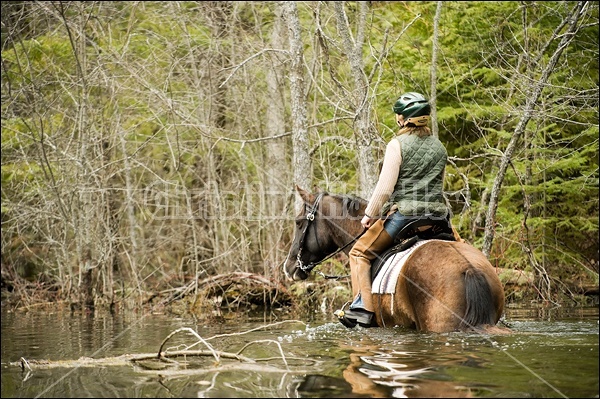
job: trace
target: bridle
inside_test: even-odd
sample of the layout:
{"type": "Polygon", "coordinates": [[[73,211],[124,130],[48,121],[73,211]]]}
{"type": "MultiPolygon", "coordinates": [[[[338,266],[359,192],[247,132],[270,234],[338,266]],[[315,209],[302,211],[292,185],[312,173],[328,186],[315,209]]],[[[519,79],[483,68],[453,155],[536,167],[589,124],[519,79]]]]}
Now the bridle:
{"type": "MultiPolygon", "coordinates": [[[[358,236],[353,238],[346,244],[324,258],[317,262],[311,262],[308,264],[304,264],[301,259],[302,252],[304,245],[305,238],[311,223],[315,220],[315,215],[318,210],[319,204],[325,193],[322,192],[318,194],[312,206],[309,207],[305,217],[307,221],[306,225],[303,230],[298,246],[297,263],[298,267],[304,272],[308,274],[317,266],[334,256],[343,250],[358,239],[365,231],[361,232],[358,236]]],[[[346,277],[348,276],[330,276],[323,273],[319,272],[324,278],[329,279],[346,277]]]]}

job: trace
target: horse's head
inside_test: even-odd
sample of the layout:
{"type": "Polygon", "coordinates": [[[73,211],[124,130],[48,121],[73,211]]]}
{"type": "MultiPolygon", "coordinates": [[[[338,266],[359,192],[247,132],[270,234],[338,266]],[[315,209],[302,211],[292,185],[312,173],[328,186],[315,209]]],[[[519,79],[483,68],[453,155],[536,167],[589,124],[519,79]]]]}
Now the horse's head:
{"type": "Polygon", "coordinates": [[[290,250],[283,266],[286,277],[294,281],[307,279],[310,272],[315,266],[342,247],[352,243],[356,234],[356,222],[360,226],[360,219],[355,216],[359,213],[358,205],[352,205],[356,208],[351,212],[355,217],[349,219],[348,207],[348,200],[344,200],[338,196],[332,196],[325,192],[319,190],[315,193],[310,193],[296,186],[296,189],[304,202],[303,208],[297,216],[295,222],[295,233],[290,250]]]}

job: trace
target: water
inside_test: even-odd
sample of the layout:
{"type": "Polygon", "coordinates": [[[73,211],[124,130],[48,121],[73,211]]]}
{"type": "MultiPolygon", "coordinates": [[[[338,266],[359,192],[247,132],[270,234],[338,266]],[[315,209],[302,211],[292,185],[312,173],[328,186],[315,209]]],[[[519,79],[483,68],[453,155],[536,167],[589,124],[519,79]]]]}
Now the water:
{"type": "Polygon", "coordinates": [[[160,314],[89,315],[65,312],[2,313],[1,346],[1,397],[10,397],[379,397],[599,397],[598,307],[566,310],[507,309],[506,321],[515,332],[510,336],[455,333],[441,334],[421,333],[403,329],[346,329],[327,315],[307,323],[274,313],[266,315],[232,317],[223,322],[177,318],[160,314]],[[165,343],[163,350],[204,350],[207,355],[172,358],[179,364],[162,363],[151,359],[134,364],[89,364],[83,368],[64,363],[62,367],[22,369],[9,363],[24,360],[74,361],[82,357],[98,359],[129,354],[156,353],[169,334],[183,327],[193,330],[198,336],[185,331],[178,332],[165,343]],[[221,355],[218,362],[211,351],[239,353],[255,363],[228,359],[221,355]]]}

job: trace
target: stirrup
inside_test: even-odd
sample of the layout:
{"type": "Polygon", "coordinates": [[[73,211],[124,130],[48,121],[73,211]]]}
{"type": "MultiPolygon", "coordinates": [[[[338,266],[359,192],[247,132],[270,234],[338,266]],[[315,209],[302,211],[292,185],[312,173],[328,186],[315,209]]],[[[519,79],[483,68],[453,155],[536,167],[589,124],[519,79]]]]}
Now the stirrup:
{"type": "Polygon", "coordinates": [[[338,319],[345,327],[350,328],[354,328],[357,324],[364,328],[373,327],[373,319],[374,313],[360,308],[343,310],[343,308],[334,312],[338,319]]]}
{"type": "Polygon", "coordinates": [[[336,315],[341,324],[348,328],[354,328],[357,324],[356,320],[354,320],[350,319],[345,316],[345,311],[341,309],[339,309],[334,312],[335,317],[336,315]]]}

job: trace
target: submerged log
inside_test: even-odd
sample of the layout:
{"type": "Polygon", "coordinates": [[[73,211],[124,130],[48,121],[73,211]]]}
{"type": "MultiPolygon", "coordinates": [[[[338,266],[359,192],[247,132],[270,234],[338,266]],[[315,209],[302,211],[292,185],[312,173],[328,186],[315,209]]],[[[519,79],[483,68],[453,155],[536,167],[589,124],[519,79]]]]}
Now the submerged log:
{"type": "MultiPolygon", "coordinates": [[[[264,340],[252,341],[246,344],[236,353],[217,350],[207,341],[225,336],[242,335],[254,331],[286,323],[305,323],[295,320],[287,320],[262,326],[239,333],[223,334],[204,339],[193,329],[186,327],[180,328],[170,333],[163,341],[156,353],[124,354],[119,356],[99,358],[84,357],[74,360],[28,360],[22,357],[17,362],[9,362],[8,365],[19,367],[24,371],[30,372],[36,369],[91,367],[121,366],[132,365],[138,366],[145,370],[152,371],[170,369],[177,374],[179,366],[188,366],[188,357],[211,357],[215,360],[209,364],[209,369],[213,371],[224,367],[230,369],[240,367],[245,370],[248,366],[255,367],[258,362],[278,362],[277,366],[272,369],[290,372],[288,361],[293,360],[301,364],[312,362],[310,359],[291,357],[285,355],[279,342],[272,340],[264,340]],[[254,359],[241,354],[250,346],[264,343],[273,344],[277,347],[279,356],[254,359]],[[190,333],[199,340],[192,343],[182,350],[163,350],[167,342],[175,335],[182,332],[190,333]],[[222,359],[237,361],[237,363],[225,365],[221,363],[222,359]],[[205,345],[206,350],[191,349],[200,344],[205,345]],[[176,360],[183,357],[184,361],[176,360]]],[[[206,372],[207,368],[200,368],[195,372],[206,372]]]]}
{"type": "Polygon", "coordinates": [[[206,356],[211,357],[216,353],[220,358],[237,360],[241,362],[256,363],[255,360],[244,356],[226,352],[202,350],[179,350],[181,351],[162,352],[159,357],[157,353],[125,354],[119,356],[99,358],[81,357],[75,360],[58,360],[54,361],[48,360],[27,360],[22,357],[18,362],[9,362],[9,366],[17,366],[25,370],[57,368],[62,367],[66,368],[87,367],[116,366],[124,366],[146,361],[165,362],[165,366],[174,364],[170,357],[193,356],[199,357],[206,356]]]}

